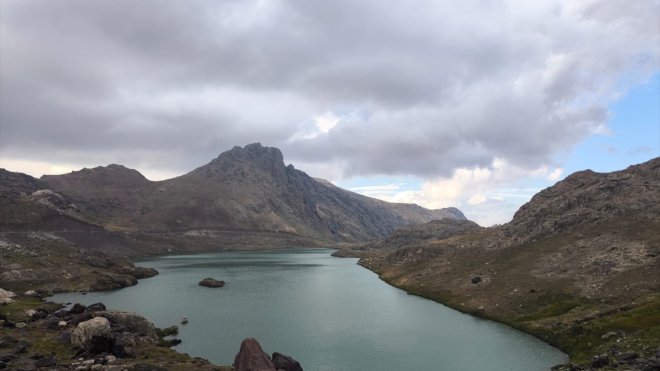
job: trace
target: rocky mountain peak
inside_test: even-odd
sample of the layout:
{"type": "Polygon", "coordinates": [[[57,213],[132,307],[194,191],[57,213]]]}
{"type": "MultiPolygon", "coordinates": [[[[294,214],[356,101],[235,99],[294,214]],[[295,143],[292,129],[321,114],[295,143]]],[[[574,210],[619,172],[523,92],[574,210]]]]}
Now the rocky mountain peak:
{"type": "Polygon", "coordinates": [[[513,219],[505,228],[522,240],[544,237],[581,226],[594,225],[610,218],[627,216],[650,220],[657,219],[660,213],[660,165],[660,157],[638,165],[633,165],[624,170],[608,173],[599,173],[589,170],[574,173],[553,186],[541,191],[515,213],[513,219]]]}
{"type": "Polygon", "coordinates": [[[228,173],[233,169],[239,168],[245,170],[249,168],[255,168],[270,174],[277,180],[282,180],[286,179],[286,168],[283,159],[282,153],[278,148],[263,146],[259,143],[253,143],[244,147],[236,146],[230,150],[222,153],[216,158],[208,164],[196,170],[198,172],[209,173],[228,173]]]}

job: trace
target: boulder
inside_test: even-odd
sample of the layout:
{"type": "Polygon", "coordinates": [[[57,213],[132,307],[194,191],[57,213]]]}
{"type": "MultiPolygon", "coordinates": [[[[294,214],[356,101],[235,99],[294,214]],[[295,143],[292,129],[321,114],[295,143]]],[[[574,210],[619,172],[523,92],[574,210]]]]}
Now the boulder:
{"type": "Polygon", "coordinates": [[[14,302],[14,297],[16,297],[16,294],[10,291],[6,291],[6,290],[0,288],[0,304],[8,304],[14,302]]]}
{"type": "Polygon", "coordinates": [[[87,321],[93,318],[94,317],[91,313],[87,312],[88,313],[84,313],[67,317],[65,318],[68,318],[68,323],[73,326],[77,326],[79,323],[87,321]]]}
{"type": "Polygon", "coordinates": [[[86,306],[85,306],[81,304],[77,303],[73,305],[73,307],[69,310],[69,314],[79,314],[83,313],[86,309],[86,306]]]}
{"type": "Polygon", "coordinates": [[[284,355],[280,353],[274,352],[272,355],[272,361],[277,370],[290,371],[303,371],[303,370],[299,362],[288,356],[284,355]]]}
{"type": "Polygon", "coordinates": [[[154,341],[158,338],[155,326],[145,318],[135,313],[130,312],[112,311],[106,311],[102,312],[96,312],[97,315],[105,318],[111,322],[118,332],[128,332],[140,336],[144,336],[154,341]]]}
{"type": "Polygon", "coordinates": [[[91,353],[99,348],[103,348],[110,344],[110,349],[104,350],[108,352],[111,348],[112,338],[110,323],[107,318],[99,317],[95,317],[89,320],[79,323],[73,331],[71,335],[71,343],[74,345],[91,353]]]}
{"type": "Polygon", "coordinates": [[[200,281],[199,284],[200,286],[211,287],[223,287],[225,283],[224,281],[218,280],[211,278],[207,277],[200,281]]]}
{"type": "Polygon", "coordinates": [[[471,278],[471,283],[473,284],[477,284],[481,283],[482,279],[480,276],[476,276],[471,278]]]}
{"type": "Polygon", "coordinates": [[[120,358],[129,358],[135,356],[135,345],[136,347],[135,339],[129,334],[124,334],[116,337],[114,346],[112,352],[113,355],[120,358]]]}
{"type": "Polygon", "coordinates": [[[25,291],[24,296],[31,297],[38,297],[39,295],[36,291],[32,290],[27,290],[29,291],[25,291]]]}
{"type": "MultiPolygon", "coordinates": [[[[43,329],[52,330],[56,330],[60,328],[59,324],[60,320],[56,317],[50,317],[52,318],[48,318],[41,323],[41,328],[43,329]]],[[[65,325],[66,327],[66,322],[62,321],[65,325]]]]}
{"type": "Polygon", "coordinates": [[[88,311],[104,311],[106,310],[106,306],[102,303],[98,302],[100,303],[89,304],[91,305],[87,306],[85,310],[88,311]]]}
{"type": "Polygon", "coordinates": [[[597,369],[600,368],[604,367],[610,364],[610,362],[609,357],[605,354],[600,354],[602,355],[597,355],[592,358],[591,368],[597,369]]]}
{"type": "Polygon", "coordinates": [[[245,338],[242,342],[238,353],[235,358],[234,365],[234,371],[276,371],[275,366],[268,356],[263,350],[258,342],[253,338],[245,338]]]}

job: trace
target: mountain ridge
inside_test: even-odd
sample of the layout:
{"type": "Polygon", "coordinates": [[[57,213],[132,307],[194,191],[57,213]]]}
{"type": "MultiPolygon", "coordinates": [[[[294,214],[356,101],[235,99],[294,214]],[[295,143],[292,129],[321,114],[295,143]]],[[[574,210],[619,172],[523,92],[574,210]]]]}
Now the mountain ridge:
{"type": "Polygon", "coordinates": [[[356,242],[382,237],[399,227],[410,224],[418,224],[441,218],[466,219],[459,209],[453,208],[431,210],[412,204],[393,204],[344,190],[326,181],[321,182],[290,165],[285,165],[282,152],[276,148],[263,146],[258,142],[243,147],[237,146],[220,154],[208,163],[180,176],[160,181],[150,181],[136,170],[115,164],[58,175],[44,175],[35,184],[56,194],[65,196],[79,211],[73,216],[88,222],[113,229],[130,230],[183,230],[200,229],[261,231],[279,233],[289,233],[313,239],[340,242],[356,242]]]}

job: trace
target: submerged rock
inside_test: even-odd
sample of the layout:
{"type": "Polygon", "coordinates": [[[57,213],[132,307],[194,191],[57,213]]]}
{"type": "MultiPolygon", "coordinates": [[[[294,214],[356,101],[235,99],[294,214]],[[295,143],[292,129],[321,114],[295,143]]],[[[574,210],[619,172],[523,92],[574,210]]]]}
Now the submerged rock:
{"type": "Polygon", "coordinates": [[[200,286],[213,287],[223,287],[225,283],[224,281],[218,280],[211,278],[207,277],[200,281],[199,284],[200,286]]]}

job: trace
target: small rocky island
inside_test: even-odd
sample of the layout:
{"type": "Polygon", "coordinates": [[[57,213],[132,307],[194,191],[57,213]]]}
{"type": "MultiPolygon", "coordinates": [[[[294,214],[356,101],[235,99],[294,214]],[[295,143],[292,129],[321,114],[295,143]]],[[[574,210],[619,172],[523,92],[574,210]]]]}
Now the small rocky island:
{"type": "Polygon", "coordinates": [[[200,281],[199,284],[200,286],[211,287],[222,287],[225,285],[225,281],[213,279],[214,278],[207,277],[200,281]]]}

